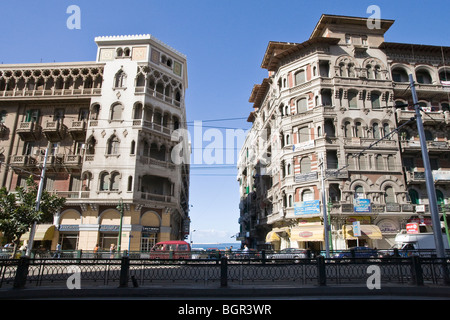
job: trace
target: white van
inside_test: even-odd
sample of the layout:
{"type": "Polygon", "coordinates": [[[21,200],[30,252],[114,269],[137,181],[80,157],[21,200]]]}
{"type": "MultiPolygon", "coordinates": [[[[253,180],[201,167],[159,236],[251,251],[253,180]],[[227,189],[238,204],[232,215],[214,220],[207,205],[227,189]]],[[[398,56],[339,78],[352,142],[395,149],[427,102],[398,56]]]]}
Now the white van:
{"type": "MultiPolygon", "coordinates": [[[[434,237],[434,233],[430,232],[423,233],[411,234],[406,233],[406,230],[401,230],[403,231],[396,235],[395,240],[395,245],[393,248],[401,250],[404,253],[409,250],[436,250],[435,240],[434,237]]],[[[444,247],[445,249],[449,249],[449,245],[446,234],[444,232],[442,235],[444,247]]],[[[431,252],[428,253],[431,254],[431,252]]]]}

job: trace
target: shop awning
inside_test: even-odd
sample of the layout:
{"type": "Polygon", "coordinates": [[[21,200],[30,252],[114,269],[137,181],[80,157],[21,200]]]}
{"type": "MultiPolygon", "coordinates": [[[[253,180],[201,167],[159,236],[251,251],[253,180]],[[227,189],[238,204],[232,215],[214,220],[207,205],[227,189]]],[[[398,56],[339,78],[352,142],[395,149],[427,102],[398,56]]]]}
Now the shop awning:
{"type": "Polygon", "coordinates": [[[345,239],[350,240],[355,240],[358,238],[367,239],[378,240],[382,239],[382,235],[381,231],[378,226],[374,225],[360,225],[361,233],[361,237],[355,237],[353,233],[353,229],[352,225],[344,225],[343,228],[343,234],[345,239]]]}
{"type": "MultiPolygon", "coordinates": [[[[36,226],[34,241],[52,240],[53,238],[54,233],[55,229],[55,226],[51,224],[41,224],[36,226]]],[[[30,235],[30,231],[21,236],[20,240],[29,240],[30,235]]]]}
{"type": "Polygon", "coordinates": [[[290,240],[293,241],[306,241],[310,242],[315,241],[324,241],[324,226],[322,225],[318,225],[310,224],[308,225],[299,226],[291,228],[291,236],[290,240]]]}
{"type": "Polygon", "coordinates": [[[281,227],[279,228],[273,228],[272,231],[273,232],[277,233],[279,236],[290,236],[290,231],[288,227],[281,227]]]}
{"type": "Polygon", "coordinates": [[[269,243],[277,241],[281,241],[281,239],[279,235],[275,232],[274,231],[270,231],[266,236],[266,242],[270,242],[269,243]]]}

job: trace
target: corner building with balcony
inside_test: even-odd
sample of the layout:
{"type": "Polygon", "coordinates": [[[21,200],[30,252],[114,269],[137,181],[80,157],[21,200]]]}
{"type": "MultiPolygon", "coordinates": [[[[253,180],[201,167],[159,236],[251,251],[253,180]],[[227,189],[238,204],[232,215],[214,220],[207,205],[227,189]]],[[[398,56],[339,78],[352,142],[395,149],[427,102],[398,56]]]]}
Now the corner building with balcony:
{"type": "MultiPolygon", "coordinates": [[[[174,165],[170,152],[178,143],[179,131],[186,128],[185,91],[188,85],[186,56],[150,35],[95,37],[98,48],[96,62],[20,64],[0,65],[0,105],[2,133],[0,144],[2,168],[0,174],[1,184],[10,190],[24,184],[30,173],[39,182],[45,151],[49,147],[44,189],[66,198],[66,205],[54,218],[53,224],[38,226],[33,248],[53,249],[60,242],[63,250],[93,250],[97,243],[103,249],[109,249],[111,242],[117,245],[122,211],[121,249],[147,251],[158,241],[184,239],[189,232],[189,164],[174,165]]],[[[29,240],[26,234],[22,240],[29,240]]]]}
{"type": "Polygon", "coordinates": [[[407,223],[417,221],[425,228],[432,228],[415,121],[408,123],[399,134],[391,132],[415,115],[407,73],[412,73],[416,83],[429,139],[429,149],[439,197],[446,203],[450,193],[444,182],[448,181],[449,126],[449,91],[445,88],[450,78],[449,67],[450,49],[446,47],[390,43],[384,41],[384,34],[393,24],[394,20],[381,20],[379,29],[367,27],[367,18],[327,15],[322,15],[308,40],[301,43],[269,42],[261,66],[268,70],[268,77],[253,87],[249,101],[254,104],[248,120],[253,123],[239,156],[238,165],[238,178],[240,186],[240,240],[251,247],[280,249],[288,247],[325,250],[325,236],[322,191],[325,191],[330,243],[330,249],[336,250],[365,245],[378,248],[390,248],[394,243],[395,235],[403,229],[407,223]],[[359,220],[362,233],[358,238],[353,234],[352,223],[359,220]],[[409,103],[411,110],[397,109],[391,106],[409,103]]]}

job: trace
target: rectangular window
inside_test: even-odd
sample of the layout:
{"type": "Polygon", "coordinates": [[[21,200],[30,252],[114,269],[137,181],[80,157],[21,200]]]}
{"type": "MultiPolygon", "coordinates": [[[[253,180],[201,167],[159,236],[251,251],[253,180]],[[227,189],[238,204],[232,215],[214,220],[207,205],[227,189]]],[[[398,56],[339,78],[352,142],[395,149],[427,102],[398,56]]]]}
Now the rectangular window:
{"type": "Polygon", "coordinates": [[[39,118],[39,110],[35,109],[29,109],[31,110],[27,110],[25,120],[25,122],[38,122],[39,118]]]}
{"type": "Polygon", "coordinates": [[[349,91],[348,94],[348,104],[350,109],[356,109],[358,108],[357,101],[357,92],[349,91]]]}
{"type": "Polygon", "coordinates": [[[298,132],[299,138],[300,139],[298,139],[300,143],[306,142],[310,140],[309,129],[308,127],[301,127],[298,132]]]}
{"type": "Polygon", "coordinates": [[[297,85],[305,82],[306,80],[306,74],[304,70],[301,70],[295,74],[295,84],[297,85]]]}
{"type": "Polygon", "coordinates": [[[378,94],[372,93],[371,95],[372,109],[379,109],[381,108],[380,101],[380,95],[378,94]]]}

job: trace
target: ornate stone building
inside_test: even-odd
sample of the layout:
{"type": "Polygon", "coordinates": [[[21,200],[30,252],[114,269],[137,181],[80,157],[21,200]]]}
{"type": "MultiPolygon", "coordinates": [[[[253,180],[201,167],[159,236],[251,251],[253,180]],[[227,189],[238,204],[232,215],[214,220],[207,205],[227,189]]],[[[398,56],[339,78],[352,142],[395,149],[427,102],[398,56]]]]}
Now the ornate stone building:
{"type": "Polygon", "coordinates": [[[428,131],[430,152],[438,192],[445,201],[450,195],[445,185],[450,178],[449,151],[449,91],[445,90],[450,74],[450,48],[445,47],[389,43],[384,41],[384,34],[393,24],[394,20],[381,20],[379,29],[368,28],[366,18],[322,15],[308,40],[301,43],[269,42],[261,66],[268,70],[268,77],[253,88],[250,98],[253,108],[248,119],[253,125],[241,151],[238,163],[238,177],[241,195],[240,240],[251,246],[260,248],[269,245],[276,249],[288,247],[308,248],[316,250],[324,249],[325,236],[322,191],[326,197],[325,209],[329,220],[331,249],[344,249],[358,244],[381,248],[390,248],[396,235],[409,221],[419,221],[426,228],[430,223],[420,150],[414,121],[404,126],[399,134],[394,130],[414,116],[414,111],[393,107],[407,102],[413,110],[407,74],[412,73],[418,86],[417,90],[424,112],[424,119],[428,131]],[[355,220],[361,222],[362,236],[357,238],[353,235],[352,224],[355,220]]]}
{"type": "Polygon", "coordinates": [[[189,165],[176,165],[172,162],[171,151],[178,142],[178,129],[186,129],[185,91],[188,85],[186,57],[151,35],[96,37],[98,49],[96,61],[88,62],[24,64],[0,65],[0,104],[2,136],[0,142],[2,169],[0,173],[1,184],[11,190],[22,184],[31,173],[39,181],[46,148],[50,147],[46,170],[45,189],[67,198],[66,207],[54,218],[53,225],[41,227],[34,245],[53,249],[59,240],[63,249],[75,249],[92,250],[98,243],[101,248],[108,249],[110,244],[118,242],[121,211],[117,206],[123,204],[122,232],[121,237],[122,250],[149,250],[156,241],[184,239],[189,231],[189,165]]]}

